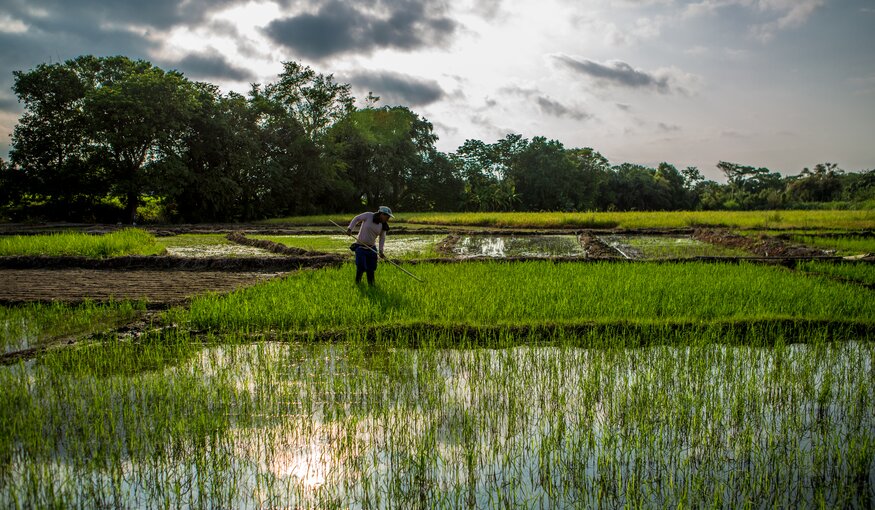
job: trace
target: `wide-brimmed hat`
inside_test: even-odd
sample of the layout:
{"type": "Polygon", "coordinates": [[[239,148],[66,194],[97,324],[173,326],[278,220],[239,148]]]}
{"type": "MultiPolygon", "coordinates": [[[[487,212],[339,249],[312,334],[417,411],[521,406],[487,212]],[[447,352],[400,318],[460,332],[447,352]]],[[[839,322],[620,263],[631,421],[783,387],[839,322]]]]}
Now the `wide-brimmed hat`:
{"type": "Polygon", "coordinates": [[[390,208],[386,206],[380,206],[377,211],[378,213],[382,213],[387,215],[391,218],[395,218],[394,217],[390,208]]]}

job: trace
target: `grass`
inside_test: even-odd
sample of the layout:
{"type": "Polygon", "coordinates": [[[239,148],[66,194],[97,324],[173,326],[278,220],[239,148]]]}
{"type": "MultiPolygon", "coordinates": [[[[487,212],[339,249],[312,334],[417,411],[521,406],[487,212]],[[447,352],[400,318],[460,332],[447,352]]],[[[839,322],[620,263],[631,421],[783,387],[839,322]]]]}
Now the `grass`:
{"type": "Polygon", "coordinates": [[[715,345],[706,338],[689,338],[686,347],[581,349],[563,341],[552,347],[519,346],[502,349],[407,349],[373,342],[240,344],[233,334],[196,348],[183,337],[153,338],[140,348],[118,342],[48,354],[37,365],[0,368],[4,404],[0,409],[0,503],[4,508],[129,507],[285,508],[635,507],[666,508],[780,507],[870,507],[869,479],[875,452],[875,389],[871,383],[875,354],[874,342],[831,343],[815,340],[804,346],[777,345],[768,349],[715,345]],[[154,362],[142,363],[139,355],[155,351],[154,362]]]}
{"type": "Polygon", "coordinates": [[[37,303],[0,307],[0,353],[39,346],[59,337],[78,337],[100,331],[109,330],[129,322],[144,310],[143,302],[119,301],[104,303],[87,302],[77,305],[58,303],[43,304],[37,303]]]}
{"type": "Polygon", "coordinates": [[[803,271],[835,277],[858,282],[869,285],[875,285],[875,265],[871,264],[838,264],[814,261],[808,261],[797,264],[797,269],[803,271]]]}
{"type": "Polygon", "coordinates": [[[524,213],[415,213],[402,215],[406,222],[440,225],[555,228],[678,228],[706,226],[710,227],[787,229],[796,228],[871,229],[875,224],[875,211],[870,210],[854,211],[696,211],[650,212],[524,213]]]}
{"type": "Polygon", "coordinates": [[[479,326],[596,322],[683,322],[736,321],[768,319],[833,320],[837,318],[870,323],[875,315],[875,304],[868,291],[839,283],[808,278],[781,268],[736,264],[587,264],[539,262],[513,263],[481,262],[451,265],[420,265],[410,268],[427,283],[420,284],[384,264],[378,272],[376,289],[355,288],[351,266],[304,272],[221,296],[206,296],[195,299],[182,319],[194,327],[225,331],[316,330],[416,323],[447,325],[458,324],[479,326]]]}
{"type": "Polygon", "coordinates": [[[129,228],[102,235],[95,235],[79,233],[64,233],[44,235],[20,236],[0,236],[0,256],[77,256],[93,258],[103,258],[130,255],[153,255],[163,253],[165,248],[150,234],[140,229],[129,228]]]}
{"type": "Polygon", "coordinates": [[[836,255],[844,256],[871,253],[875,253],[875,238],[858,236],[832,237],[822,237],[815,235],[792,235],[790,238],[792,242],[799,243],[827,250],[835,250],[836,255]]]}
{"type": "MultiPolygon", "coordinates": [[[[437,225],[475,227],[540,228],[665,228],[720,227],[750,229],[872,229],[875,225],[875,209],[859,210],[794,210],[772,211],[679,211],[659,212],[637,211],[627,212],[526,212],[504,213],[500,212],[468,213],[396,213],[392,224],[402,224],[410,229],[420,225],[437,225]]],[[[261,223],[294,226],[331,226],[330,220],[344,226],[352,216],[351,214],[336,214],[278,218],[267,220],[261,223]]]]}

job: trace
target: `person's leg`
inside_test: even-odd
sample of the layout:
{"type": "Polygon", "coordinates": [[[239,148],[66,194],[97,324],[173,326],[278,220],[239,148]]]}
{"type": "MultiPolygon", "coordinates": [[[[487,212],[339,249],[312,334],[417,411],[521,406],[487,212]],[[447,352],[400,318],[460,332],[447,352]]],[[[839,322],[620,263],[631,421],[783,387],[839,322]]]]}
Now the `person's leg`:
{"type": "Polygon", "coordinates": [[[377,267],[378,257],[376,253],[372,250],[369,250],[368,255],[367,265],[366,269],[367,273],[368,284],[372,286],[375,285],[375,272],[377,267]]]}
{"type": "Polygon", "coordinates": [[[362,248],[358,248],[355,253],[356,273],[355,282],[357,284],[361,283],[362,276],[365,272],[367,268],[367,256],[362,248]]]}

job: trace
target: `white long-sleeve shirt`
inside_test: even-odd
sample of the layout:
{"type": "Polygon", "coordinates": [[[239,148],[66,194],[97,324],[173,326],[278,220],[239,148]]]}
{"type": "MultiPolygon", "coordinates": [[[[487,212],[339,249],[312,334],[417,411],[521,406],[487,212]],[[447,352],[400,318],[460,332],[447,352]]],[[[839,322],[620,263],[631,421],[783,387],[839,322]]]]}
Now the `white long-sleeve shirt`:
{"type": "Polygon", "coordinates": [[[378,236],[379,238],[379,251],[383,252],[386,235],[386,231],[383,228],[383,224],[374,221],[375,212],[365,212],[352,219],[348,229],[353,230],[357,224],[361,224],[357,237],[357,241],[361,244],[369,246],[374,246],[378,236]]]}

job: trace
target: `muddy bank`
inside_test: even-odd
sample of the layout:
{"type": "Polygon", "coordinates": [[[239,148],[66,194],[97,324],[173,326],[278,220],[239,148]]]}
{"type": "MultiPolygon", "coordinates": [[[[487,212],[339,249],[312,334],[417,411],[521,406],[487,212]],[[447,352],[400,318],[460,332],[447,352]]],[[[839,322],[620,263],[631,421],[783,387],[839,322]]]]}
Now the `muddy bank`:
{"type": "Polygon", "coordinates": [[[75,268],[88,269],[167,270],[205,271],[287,271],[305,267],[319,268],[341,264],[346,259],[340,255],[325,254],[309,257],[207,257],[199,258],[164,256],[131,256],[96,259],[84,257],[52,256],[26,256],[0,257],[0,269],[70,269],[75,268]]]}
{"type": "Polygon", "coordinates": [[[76,303],[86,300],[101,301],[129,299],[134,300],[143,300],[151,304],[182,304],[193,296],[207,292],[227,292],[284,275],[286,272],[260,272],[137,270],[87,269],[76,268],[47,270],[35,269],[0,269],[0,303],[45,302],[51,301],[76,303]]]}
{"type": "Polygon", "coordinates": [[[579,241],[587,258],[594,259],[610,259],[623,258],[621,254],[614,248],[608,245],[603,241],[591,233],[583,233],[579,235],[579,241]]]}
{"type": "Polygon", "coordinates": [[[238,231],[229,234],[225,237],[230,241],[241,245],[263,249],[276,254],[291,256],[300,256],[325,255],[317,252],[312,252],[306,249],[291,247],[275,242],[267,240],[261,240],[248,238],[244,233],[238,231]]]}
{"type": "Polygon", "coordinates": [[[789,243],[775,237],[763,234],[756,236],[742,236],[723,229],[697,229],[692,236],[697,240],[727,247],[746,250],[755,255],[766,257],[799,258],[813,258],[830,256],[827,251],[796,244],[789,243]]]}

